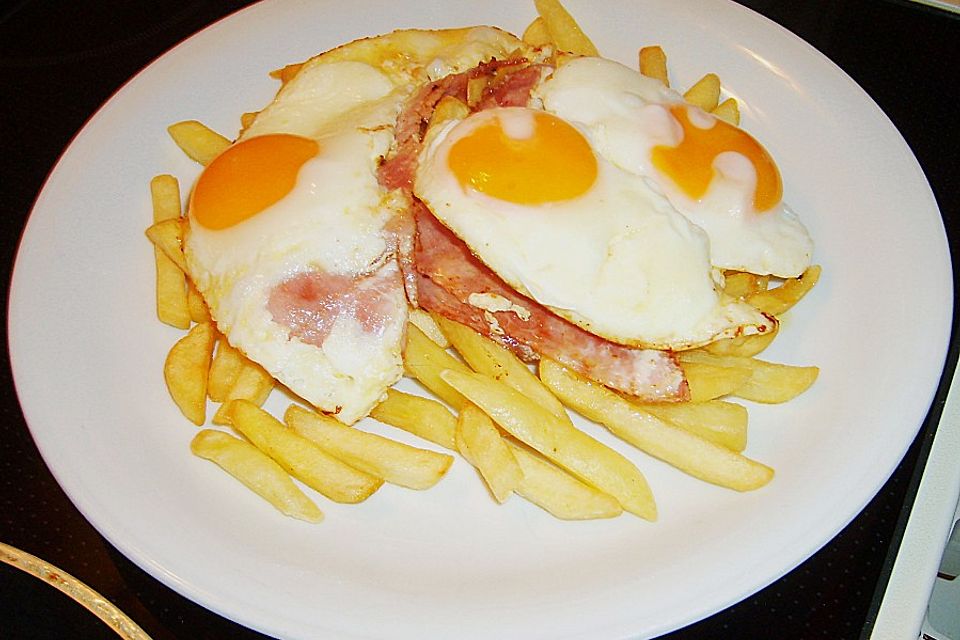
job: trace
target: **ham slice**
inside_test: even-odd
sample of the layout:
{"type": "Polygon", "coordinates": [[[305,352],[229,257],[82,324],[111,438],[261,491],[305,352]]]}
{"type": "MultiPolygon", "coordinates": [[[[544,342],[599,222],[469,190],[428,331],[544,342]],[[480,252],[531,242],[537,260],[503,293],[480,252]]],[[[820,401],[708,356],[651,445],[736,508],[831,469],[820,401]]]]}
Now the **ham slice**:
{"type": "Polygon", "coordinates": [[[400,287],[395,269],[381,269],[371,275],[357,277],[313,271],[297,274],[274,287],[270,294],[268,308],[275,322],[288,328],[291,335],[306,343],[321,347],[338,319],[345,316],[352,318],[358,323],[364,333],[374,336],[382,335],[385,329],[390,323],[396,304],[397,291],[400,287]]]}
{"type": "Polygon", "coordinates": [[[537,360],[541,354],[587,377],[624,393],[649,401],[676,401],[689,399],[689,388],[673,354],[663,351],[634,348],[617,344],[592,334],[561,318],[530,298],[520,295],[471,254],[467,247],[427,211],[425,206],[417,201],[415,209],[418,233],[415,256],[416,267],[421,276],[418,283],[419,300],[422,307],[468,326],[505,346],[527,361],[537,360]]]}
{"type": "Polygon", "coordinates": [[[425,86],[408,100],[397,121],[393,151],[378,168],[378,178],[381,185],[388,189],[400,189],[409,192],[412,188],[422,141],[431,117],[438,103],[445,96],[455,97],[466,103],[468,99],[468,84],[475,78],[486,78],[487,82],[474,108],[478,110],[494,107],[525,106],[531,91],[541,76],[544,65],[530,64],[524,57],[504,60],[491,60],[462,73],[449,75],[425,86]]]}

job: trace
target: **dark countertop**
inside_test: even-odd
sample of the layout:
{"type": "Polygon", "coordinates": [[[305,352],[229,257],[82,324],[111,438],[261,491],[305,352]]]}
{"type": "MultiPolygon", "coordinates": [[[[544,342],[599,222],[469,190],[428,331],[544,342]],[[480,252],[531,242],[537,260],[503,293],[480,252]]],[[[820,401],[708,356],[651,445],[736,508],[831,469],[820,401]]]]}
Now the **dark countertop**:
{"type": "MultiPolygon", "coordinates": [[[[6,297],[18,239],[33,201],[60,153],[92,113],[127,79],[171,46],[213,21],[249,3],[236,0],[221,2],[178,0],[145,3],[88,0],[74,3],[23,0],[0,12],[0,68],[4,115],[0,122],[0,211],[0,255],[6,297]]],[[[796,33],[833,60],[868,92],[898,127],[928,176],[951,238],[956,275],[956,237],[960,230],[960,128],[956,121],[960,56],[960,18],[944,11],[890,0],[808,0],[804,2],[752,0],[741,2],[796,33]]],[[[945,395],[942,387],[926,424],[892,477],[864,511],[829,544],[786,576],[746,600],[706,620],[667,636],[673,638],[757,637],[800,638],[847,638],[867,634],[886,581],[945,395]]],[[[7,359],[0,369],[2,424],[0,428],[0,540],[46,559],[81,579],[119,606],[154,638],[264,638],[198,606],[154,580],[111,547],[70,503],[41,459],[27,429],[15,395],[7,359]]],[[[69,599],[25,574],[0,563],[0,636],[14,638],[109,637],[109,631],[69,599]]],[[[957,356],[955,345],[948,358],[947,371],[953,369],[957,356]]]]}

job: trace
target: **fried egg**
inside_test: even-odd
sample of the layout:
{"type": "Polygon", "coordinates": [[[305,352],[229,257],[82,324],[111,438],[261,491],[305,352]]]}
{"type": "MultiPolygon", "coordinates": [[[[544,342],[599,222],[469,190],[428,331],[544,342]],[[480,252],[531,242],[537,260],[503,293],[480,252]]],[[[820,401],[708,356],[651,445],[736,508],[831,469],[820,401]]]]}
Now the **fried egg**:
{"type": "Polygon", "coordinates": [[[376,168],[391,146],[396,118],[407,95],[432,75],[461,71],[495,56],[504,56],[515,47],[516,39],[496,29],[478,28],[435,32],[405,31],[349,44],[300,64],[272,102],[247,127],[239,139],[206,167],[191,192],[184,249],[189,272],[218,326],[230,343],[311,404],[349,424],[366,415],[402,373],[401,356],[407,317],[407,304],[389,224],[408,203],[379,185],[376,168]]]}
{"type": "Polygon", "coordinates": [[[534,91],[534,101],[547,111],[576,124],[588,132],[598,153],[621,169],[649,180],[667,197],[672,205],[709,236],[712,265],[717,267],[785,277],[798,277],[810,263],[813,249],[811,237],[796,215],[782,200],[783,185],[777,165],[764,147],[746,132],[683,102],[682,96],[660,83],[616,62],[600,58],[588,57],[569,60],[534,91]]]}
{"type": "Polygon", "coordinates": [[[619,166],[608,158],[587,128],[544,110],[509,106],[480,111],[430,131],[421,157],[413,190],[439,220],[468,245],[474,254],[512,287],[591,332],[622,344],[667,349],[684,349],[723,337],[768,330],[771,321],[748,305],[724,297],[719,289],[719,275],[711,264],[709,236],[676,210],[667,198],[646,179],[619,166]]]}

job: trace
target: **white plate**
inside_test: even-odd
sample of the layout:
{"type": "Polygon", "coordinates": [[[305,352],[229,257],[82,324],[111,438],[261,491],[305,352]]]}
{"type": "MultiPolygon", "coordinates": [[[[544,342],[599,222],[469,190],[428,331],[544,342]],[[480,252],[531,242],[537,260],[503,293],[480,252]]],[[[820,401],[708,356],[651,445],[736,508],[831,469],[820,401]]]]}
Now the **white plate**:
{"type": "Polygon", "coordinates": [[[686,86],[707,71],[718,71],[728,91],[742,102],[744,125],[766,144],[783,169],[786,196],[811,229],[825,276],[813,294],[789,316],[770,359],[822,367],[814,389],[785,406],[751,407],[750,455],[778,469],[772,485],[744,495],[705,485],[627,448],[590,424],[587,429],[636,459],[657,494],[661,517],[655,525],[629,516],[601,522],[562,523],[517,498],[498,508],[462,460],[435,489],[422,493],[386,487],[362,506],[323,505],[328,517],[317,527],[284,518],[208,462],[190,456],[187,445],[195,432],[167,397],[161,374],[163,357],[179,333],[154,320],[151,249],[142,234],[150,219],[147,181],[158,172],[175,173],[187,188],[197,171],[166,136],[167,124],[193,117],[227,133],[236,131],[239,114],[266,104],[276,87],[266,72],[357,37],[398,28],[498,24],[517,32],[534,17],[533,7],[513,0],[436,3],[372,0],[346,4],[278,0],[256,5],[209,28],[166,54],[130,82],[91,120],[60,160],[35,207],[18,256],[10,303],[10,343],[17,386],[28,422],[49,468],[86,517],[120,550],[165,584],[219,613],[252,627],[283,637],[503,637],[614,637],[655,635],[688,624],[730,605],[778,578],[817,550],[858,513],[894,469],[920,426],[940,374],[949,331],[952,289],[947,243],[938,210],[921,170],[897,131],[869,98],[834,65],[796,37],[744,8],[718,0],[589,3],[569,0],[569,6],[606,55],[633,64],[638,44],[661,43],[668,53],[675,85],[686,86]]]}

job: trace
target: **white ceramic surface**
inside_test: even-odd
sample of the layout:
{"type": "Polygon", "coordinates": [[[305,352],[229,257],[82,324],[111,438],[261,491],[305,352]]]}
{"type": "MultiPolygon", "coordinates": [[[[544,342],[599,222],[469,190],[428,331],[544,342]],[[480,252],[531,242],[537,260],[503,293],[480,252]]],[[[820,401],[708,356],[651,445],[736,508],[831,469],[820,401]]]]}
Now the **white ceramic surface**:
{"type": "Polygon", "coordinates": [[[163,56],[131,81],[93,117],[59,161],[36,204],[19,251],[10,300],[10,342],[17,387],[29,425],[49,467],[80,510],[120,550],[154,576],[197,602],[251,627],[282,637],[559,637],[582,638],[654,636],[710,615],[777,579],[818,549],[856,515],[890,475],[920,426],[940,374],[949,328],[952,288],[946,240],[937,208],[921,170],[897,131],[868,97],[828,60],[794,36],[744,8],[719,0],[566,3],[606,55],[633,64],[638,45],[660,43],[668,53],[674,85],[687,86],[707,71],[718,71],[727,91],[742,102],[743,125],[767,145],[784,174],[786,198],[808,223],[825,273],[818,287],[789,317],[768,359],[821,366],[821,378],[809,392],[785,406],[751,406],[749,455],[775,466],[778,476],[765,489],[744,495],[705,485],[631,450],[591,424],[584,427],[637,461],[657,495],[661,518],[655,525],[630,516],[599,522],[563,523],[517,498],[496,507],[471,469],[460,460],[438,487],[423,493],[386,487],[360,507],[320,502],[328,517],[319,526],[286,519],[208,462],[190,456],[187,445],[195,432],[168,398],[160,372],[166,351],[180,334],[154,319],[152,251],[142,233],[150,219],[148,181],[155,173],[172,172],[188,187],[198,168],[181,155],[164,130],[172,122],[193,117],[229,134],[237,130],[239,114],[265,105],[277,86],[266,72],[348,40],[401,27],[438,27],[488,23],[519,31],[535,16],[532,4],[493,0],[481,3],[363,0],[347,3],[273,0],[252,7],[213,26],[163,56]]]}

